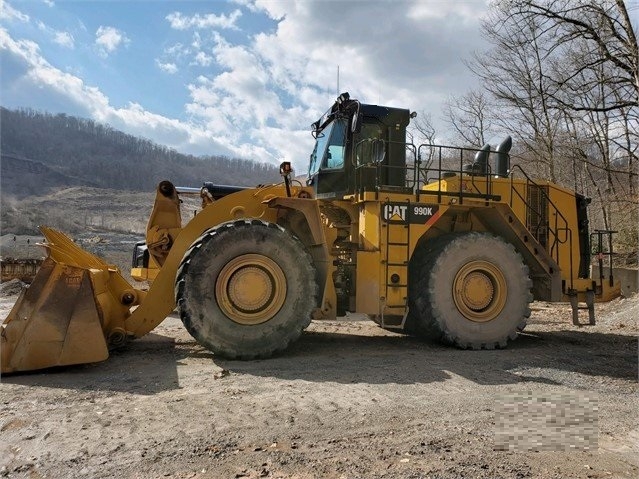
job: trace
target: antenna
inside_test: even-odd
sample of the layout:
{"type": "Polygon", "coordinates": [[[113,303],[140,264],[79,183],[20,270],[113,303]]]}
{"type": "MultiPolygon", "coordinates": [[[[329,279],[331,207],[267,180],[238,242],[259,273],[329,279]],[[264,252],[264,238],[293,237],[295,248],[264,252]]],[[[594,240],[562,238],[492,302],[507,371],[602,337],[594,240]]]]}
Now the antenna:
{"type": "Polygon", "coordinates": [[[339,78],[339,65],[337,65],[337,93],[336,93],[339,97],[340,93],[339,78]]]}

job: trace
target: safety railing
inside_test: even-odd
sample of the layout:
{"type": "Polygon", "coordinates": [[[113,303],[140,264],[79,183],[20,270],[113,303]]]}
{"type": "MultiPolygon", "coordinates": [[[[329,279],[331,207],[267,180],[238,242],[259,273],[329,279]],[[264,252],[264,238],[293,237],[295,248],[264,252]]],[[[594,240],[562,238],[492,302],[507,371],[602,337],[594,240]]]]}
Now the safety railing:
{"type": "Polygon", "coordinates": [[[612,235],[618,232],[617,231],[609,230],[600,230],[596,229],[590,235],[590,245],[596,245],[596,248],[593,252],[597,259],[599,270],[598,285],[600,290],[603,290],[604,270],[604,257],[608,256],[608,279],[610,288],[614,286],[613,267],[613,257],[615,254],[613,247],[612,235]],[[603,239],[605,236],[607,239],[607,250],[604,248],[603,239]],[[597,237],[597,243],[593,242],[593,237],[597,237]]]}
{"type": "Polygon", "coordinates": [[[515,199],[519,199],[523,204],[527,214],[532,213],[538,220],[537,225],[527,225],[527,227],[536,238],[541,237],[540,231],[545,228],[549,234],[553,239],[550,246],[546,245],[547,251],[556,263],[560,264],[560,245],[568,243],[568,247],[570,276],[570,289],[573,289],[573,258],[572,231],[567,220],[560,210],[551,199],[547,189],[535,182],[523,169],[520,165],[512,165],[510,171],[510,178],[511,182],[509,203],[511,208],[515,208],[515,199]],[[542,211],[534,206],[527,197],[521,194],[514,181],[517,171],[521,174],[525,180],[525,186],[524,191],[526,195],[534,187],[544,199],[547,207],[542,211]],[[551,216],[555,219],[552,225],[548,219],[551,216]]]}
{"type": "Polygon", "coordinates": [[[454,194],[458,199],[459,204],[463,204],[464,198],[478,198],[487,200],[499,200],[498,196],[493,195],[492,180],[494,176],[492,167],[489,161],[479,164],[474,160],[479,153],[485,153],[488,160],[488,154],[497,152],[471,148],[467,148],[430,144],[421,144],[418,148],[418,164],[423,167],[418,168],[418,178],[423,181],[419,186],[417,194],[430,194],[437,195],[437,199],[440,203],[443,196],[451,196],[451,192],[441,190],[442,180],[455,176],[466,174],[465,188],[459,188],[454,194]],[[422,190],[421,186],[432,183],[437,182],[438,188],[430,191],[422,190]]]}
{"type": "Polygon", "coordinates": [[[356,190],[360,192],[373,190],[377,193],[383,190],[398,190],[413,193],[417,182],[417,171],[418,165],[416,160],[417,154],[415,144],[400,142],[391,142],[380,139],[363,139],[355,145],[352,161],[355,171],[356,190]],[[395,155],[403,151],[404,162],[400,164],[393,164],[388,162],[388,153],[392,148],[395,155]]]}
{"type": "Polygon", "coordinates": [[[419,202],[419,195],[436,195],[439,203],[443,196],[457,196],[460,205],[467,198],[494,200],[501,199],[492,193],[493,168],[489,161],[479,164],[474,160],[478,153],[486,154],[486,159],[491,154],[496,154],[496,151],[489,151],[473,148],[465,148],[432,144],[421,144],[417,146],[411,143],[390,142],[380,139],[364,139],[356,144],[352,158],[356,173],[356,191],[402,191],[416,194],[419,202]],[[464,174],[467,188],[452,192],[441,189],[442,180],[464,174]],[[394,162],[388,162],[387,154],[395,147],[395,155],[403,149],[405,156],[400,164],[396,157],[394,162]],[[423,190],[423,186],[437,181],[438,189],[423,190]]]}
{"type": "Polygon", "coordinates": [[[537,183],[517,164],[505,170],[500,167],[493,168],[494,159],[501,153],[494,150],[458,147],[426,143],[416,146],[411,143],[390,142],[379,139],[365,139],[355,145],[353,159],[356,175],[356,191],[398,191],[414,194],[418,203],[421,195],[436,196],[439,204],[444,197],[456,197],[458,204],[463,204],[465,199],[482,199],[487,202],[502,200],[501,196],[494,194],[494,178],[511,178],[509,206],[514,207],[515,201],[521,201],[526,216],[537,220],[526,225],[537,240],[547,233],[549,240],[547,245],[540,241],[554,260],[559,264],[561,245],[568,244],[568,260],[571,273],[569,287],[573,290],[573,242],[572,231],[566,218],[553,202],[544,186],[537,183]],[[543,199],[545,206],[542,211],[530,202],[530,192],[534,187],[543,199]],[[453,177],[464,178],[453,192],[442,189],[443,181],[453,177]],[[388,161],[387,154],[393,147],[395,155],[403,148],[406,162],[400,162],[396,156],[393,163],[388,161]],[[523,190],[515,185],[515,175],[521,175],[526,182],[523,190]],[[426,190],[424,185],[431,185],[426,190]]]}

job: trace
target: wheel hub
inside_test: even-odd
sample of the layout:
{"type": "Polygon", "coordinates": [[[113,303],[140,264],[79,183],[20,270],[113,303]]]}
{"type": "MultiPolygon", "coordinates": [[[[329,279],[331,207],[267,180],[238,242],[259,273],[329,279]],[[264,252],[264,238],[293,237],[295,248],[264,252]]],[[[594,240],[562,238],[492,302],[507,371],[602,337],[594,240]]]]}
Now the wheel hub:
{"type": "Polygon", "coordinates": [[[490,303],[493,297],[494,289],[489,277],[481,271],[473,271],[462,279],[462,300],[471,310],[479,311],[487,307],[490,303]]]}
{"type": "Polygon", "coordinates": [[[487,322],[496,318],[503,308],[506,301],[507,288],[504,276],[500,269],[493,264],[485,261],[472,261],[462,267],[455,277],[453,296],[458,310],[468,319],[475,322],[487,322]]]}
{"type": "Polygon", "coordinates": [[[230,278],[227,289],[230,301],[236,308],[247,311],[257,311],[262,310],[271,297],[273,290],[272,278],[267,270],[257,267],[249,267],[238,269],[230,278]]]}
{"type": "Polygon", "coordinates": [[[232,320],[240,324],[251,325],[260,324],[269,320],[279,311],[283,304],[286,296],[286,279],[280,267],[271,258],[258,254],[247,254],[236,257],[224,266],[216,281],[215,290],[218,303],[223,313],[232,320]]]}

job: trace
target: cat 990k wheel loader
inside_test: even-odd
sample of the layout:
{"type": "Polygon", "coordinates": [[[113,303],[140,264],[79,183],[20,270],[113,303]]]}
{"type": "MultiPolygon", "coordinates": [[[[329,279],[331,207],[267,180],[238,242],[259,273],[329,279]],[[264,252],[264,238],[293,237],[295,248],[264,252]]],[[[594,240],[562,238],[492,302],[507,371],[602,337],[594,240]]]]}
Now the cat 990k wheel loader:
{"type": "Polygon", "coordinates": [[[532,299],[573,303],[573,321],[578,321],[578,304],[586,302],[594,322],[593,302],[609,300],[619,295],[619,285],[611,276],[590,279],[591,238],[588,229],[587,198],[553,183],[532,180],[520,166],[510,166],[510,138],[494,149],[487,145],[479,150],[406,142],[406,128],[412,116],[408,110],[360,103],[345,92],[311,128],[316,141],[305,182],[291,179],[290,163],[282,163],[283,183],[249,188],[206,184],[201,188],[180,188],[165,180],[159,184],[145,239],[135,247],[132,276],[151,285],[147,290],[130,286],[115,268],[75,245],[66,235],[43,227],[49,255],[30,287],[24,291],[2,326],[2,373],[105,360],[109,350],[148,333],[176,308],[185,326],[201,345],[221,356],[243,359],[264,358],[287,348],[313,320],[333,319],[349,311],[367,314],[383,328],[434,338],[458,347],[475,349],[503,347],[524,328],[532,299]],[[180,212],[180,195],[200,194],[204,206],[184,227],[180,212]]]}

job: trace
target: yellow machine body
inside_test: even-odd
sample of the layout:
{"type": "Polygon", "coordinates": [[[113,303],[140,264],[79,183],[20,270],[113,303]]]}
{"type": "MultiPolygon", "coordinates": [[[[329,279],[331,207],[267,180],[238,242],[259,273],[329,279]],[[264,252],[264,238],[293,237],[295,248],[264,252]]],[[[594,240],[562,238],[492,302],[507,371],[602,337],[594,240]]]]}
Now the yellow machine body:
{"type": "Polygon", "coordinates": [[[587,269],[589,261],[587,219],[580,210],[585,200],[574,192],[545,181],[533,181],[525,175],[471,171],[423,168],[414,160],[412,184],[405,158],[410,145],[395,146],[395,134],[404,132],[408,111],[362,105],[345,97],[315,125],[318,147],[329,138],[332,125],[352,125],[345,148],[329,150],[323,161],[336,162],[346,151],[351,157],[339,171],[332,163],[324,170],[310,165],[308,187],[289,179],[290,165],[282,164],[284,183],[253,188],[225,187],[182,192],[168,181],[160,182],[146,232],[146,250],[133,264],[132,278],[150,284],[149,291],[129,285],[116,268],[78,247],[64,234],[42,227],[49,255],[29,288],[22,294],[1,327],[2,374],[105,360],[109,350],[150,332],[177,308],[188,331],[204,346],[219,354],[240,358],[267,357],[286,348],[313,319],[333,319],[347,311],[367,314],[383,327],[422,335],[435,328],[443,341],[462,347],[485,348],[502,347],[524,327],[531,299],[572,302],[575,313],[580,302],[607,301],[621,294],[618,282],[590,279],[587,269]],[[365,133],[358,122],[367,121],[362,112],[388,120],[387,139],[365,138],[355,143],[365,133]],[[179,195],[199,193],[204,203],[198,214],[183,226],[179,195]],[[389,155],[404,166],[399,175],[381,170],[389,155]],[[331,182],[351,191],[323,193],[322,186],[331,182]],[[491,330],[503,319],[512,323],[495,337],[491,330]],[[446,310],[455,310],[454,325],[447,330],[446,310]],[[436,178],[417,182],[422,172],[436,174],[436,178]],[[357,149],[363,144],[372,161],[360,156],[357,149]],[[506,306],[514,294],[521,304],[506,306]],[[510,319],[509,307],[521,318],[510,319]],[[432,324],[427,327],[420,324],[424,317],[432,324]],[[377,143],[383,144],[384,154],[378,153],[377,143]]]}
{"type": "MultiPolygon", "coordinates": [[[[132,276],[141,281],[148,280],[152,286],[148,291],[132,287],[121,275],[118,269],[79,247],[63,233],[46,227],[41,228],[46,240],[45,246],[49,254],[34,281],[19,297],[10,313],[1,326],[1,372],[6,373],[101,361],[108,357],[108,350],[122,346],[127,340],[144,336],[164,320],[176,308],[174,293],[177,269],[184,254],[196,238],[213,225],[240,218],[257,218],[277,223],[279,207],[269,207],[269,203],[287,200],[283,185],[273,185],[239,192],[215,202],[215,207],[206,207],[183,228],[177,226],[180,222],[179,198],[171,184],[171,194],[165,195],[161,190],[169,182],[163,182],[158,188],[156,200],[147,231],[147,239],[167,238],[157,243],[148,268],[132,268],[132,276]]],[[[314,221],[318,226],[321,221],[316,201],[298,198],[297,202],[306,202],[308,215],[315,215],[314,221]]],[[[320,255],[316,258],[319,264],[327,264],[328,260],[320,255]]],[[[322,245],[326,240],[318,235],[316,241],[322,245]]],[[[316,234],[321,235],[323,230],[316,227],[316,234]]],[[[296,186],[293,191],[299,193],[303,190],[296,186]]]]}

